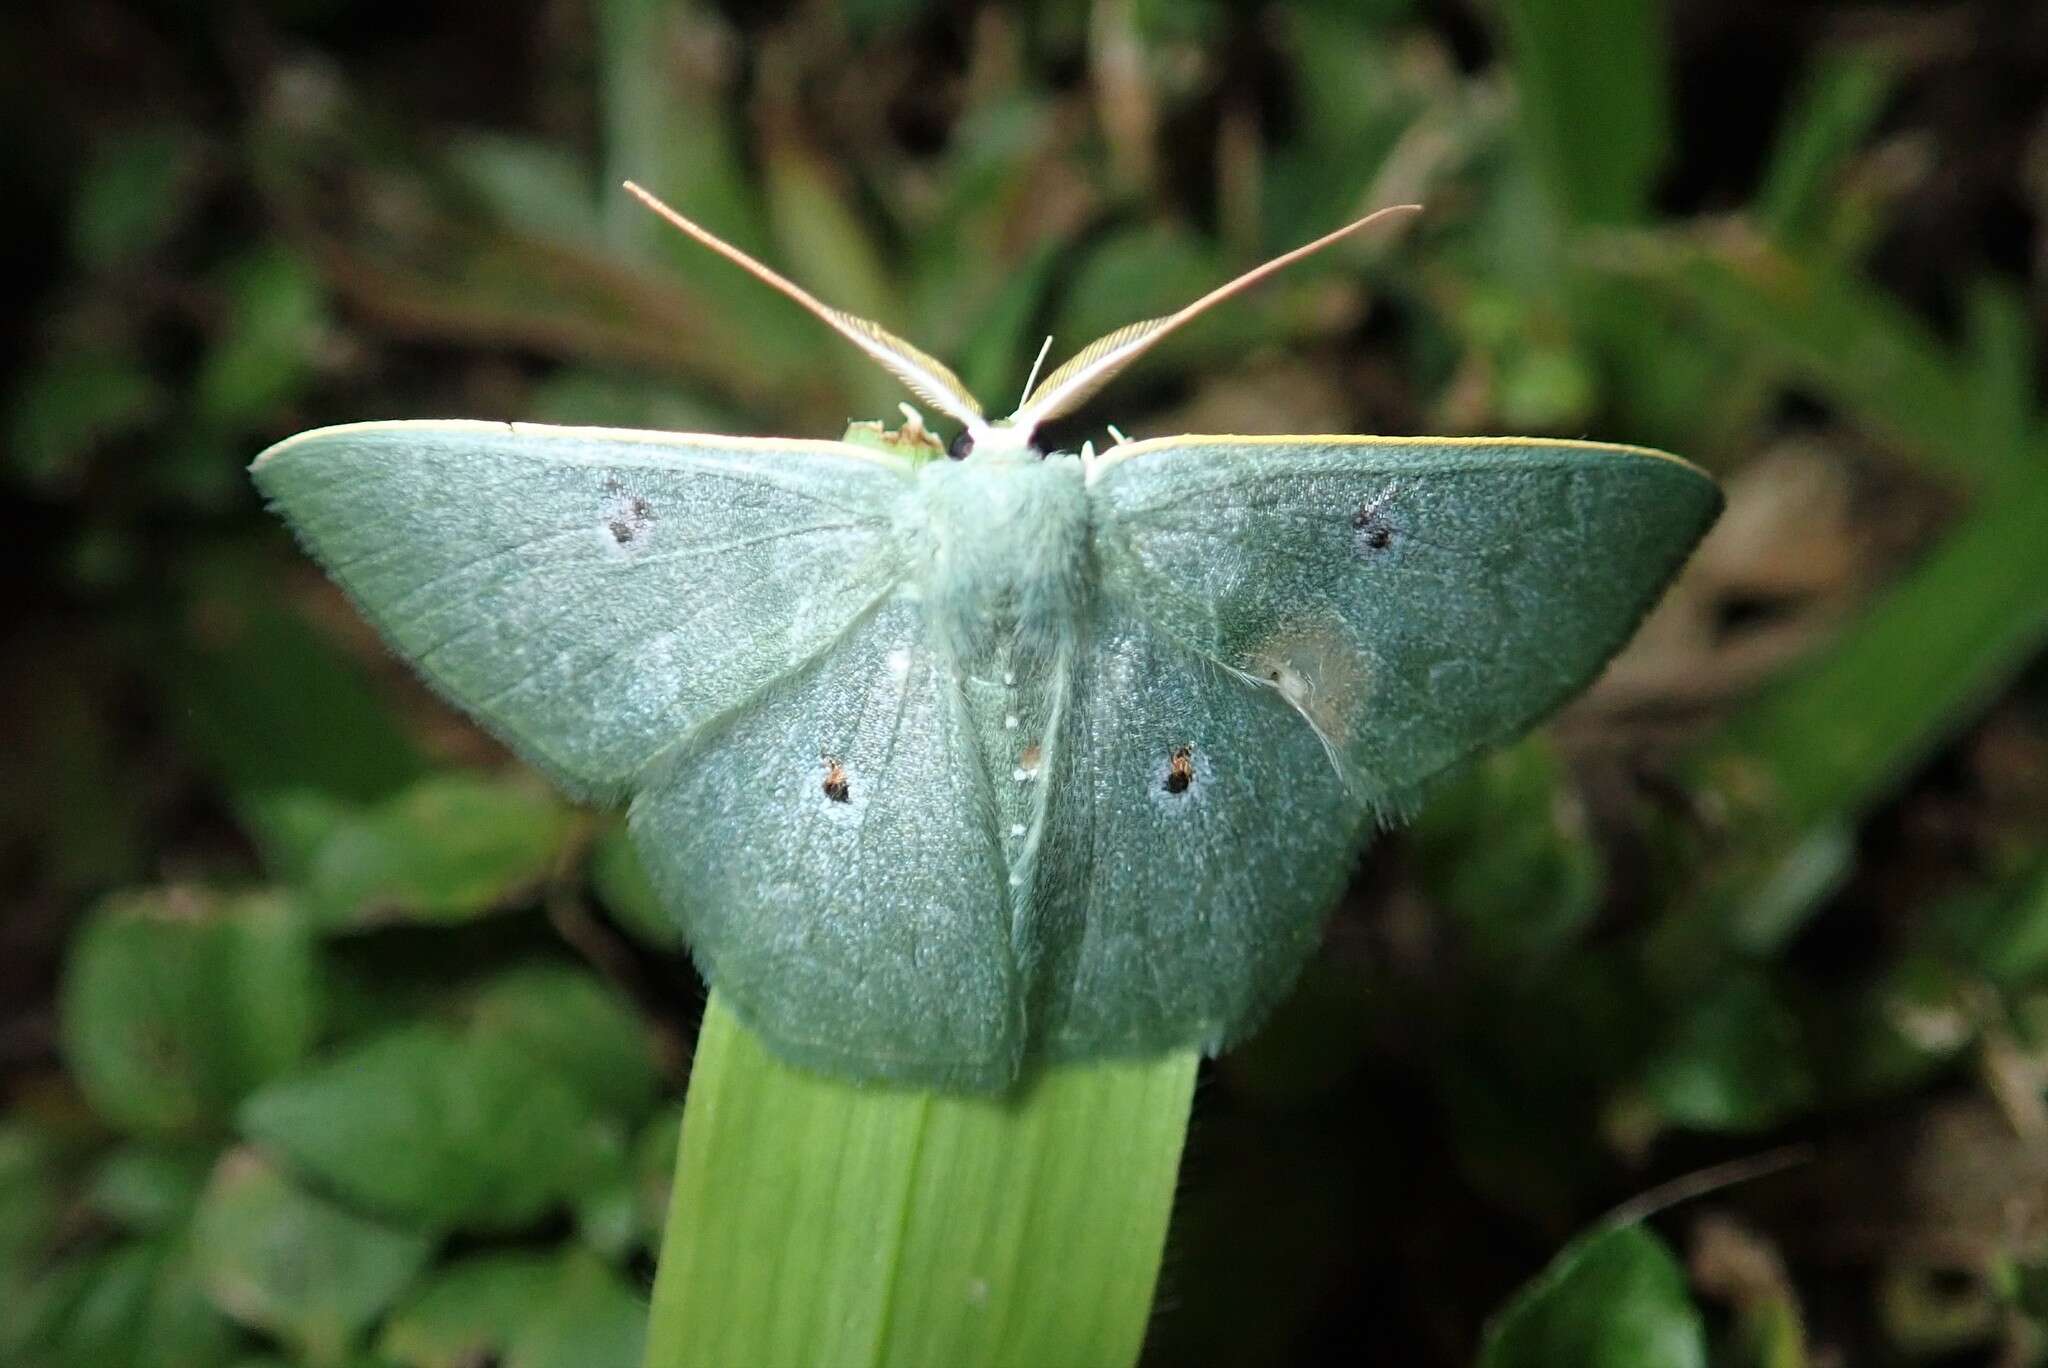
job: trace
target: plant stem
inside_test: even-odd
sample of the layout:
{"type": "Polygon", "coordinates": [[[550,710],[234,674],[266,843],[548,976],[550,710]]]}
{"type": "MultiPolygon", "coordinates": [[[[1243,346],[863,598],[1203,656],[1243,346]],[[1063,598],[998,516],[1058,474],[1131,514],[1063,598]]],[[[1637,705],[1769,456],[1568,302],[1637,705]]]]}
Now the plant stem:
{"type": "Polygon", "coordinates": [[[714,993],[708,1006],[686,1105],[677,1173],[649,1322],[646,1368],[742,1364],[1128,1365],[1136,1360],[1150,1314],[1193,1089],[1196,1054],[1050,1067],[1012,1094],[994,1098],[862,1085],[801,1071],[775,1059],[714,993]]]}

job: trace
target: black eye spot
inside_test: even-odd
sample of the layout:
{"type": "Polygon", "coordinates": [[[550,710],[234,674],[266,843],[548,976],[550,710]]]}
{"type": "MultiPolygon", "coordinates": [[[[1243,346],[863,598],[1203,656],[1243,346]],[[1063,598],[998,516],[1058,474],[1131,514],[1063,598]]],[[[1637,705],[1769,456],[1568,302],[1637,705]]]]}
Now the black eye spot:
{"type": "Polygon", "coordinates": [[[1179,746],[1171,753],[1169,769],[1163,783],[1164,790],[1170,794],[1178,795],[1184,793],[1193,783],[1195,776],[1191,758],[1192,752],[1189,746],[1179,746]]]}
{"type": "Polygon", "coordinates": [[[850,781],[841,764],[836,760],[827,759],[827,771],[823,779],[822,788],[827,798],[834,802],[843,803],[850,801],[850,781]]]}
{"type": "Polygon", "coordinates": [[[970,431],[964,429],[953,437],[947,448],[947,454],[951,460],[964,460],[974,450],[974,440],[970,431]]]}
{"type": "Polygon", "coordinates": [[[623,519],[613,519],[607,525],[610,532],[616,542],[621,545],[629,543],[635,535],[635,530],[632,524],[623,519]]]}

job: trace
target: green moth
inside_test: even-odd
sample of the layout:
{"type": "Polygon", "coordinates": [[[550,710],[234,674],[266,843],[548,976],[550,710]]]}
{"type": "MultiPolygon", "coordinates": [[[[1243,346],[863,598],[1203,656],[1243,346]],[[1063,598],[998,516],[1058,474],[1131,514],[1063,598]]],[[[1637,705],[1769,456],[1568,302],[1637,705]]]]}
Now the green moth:
{"type": "Polygon", "coordinates": [[[868,321],[842,314],[629,185],[680,227],[804,306],[962,426],[949,451],[912,416],[899,431],[858,423],[838,442],[444,420],[353,424],[303,433],[266,450],[251,467],[260,489],[386,637],[437,688],[574,796],[628,805],[635,846],[709,979],[779,1054],[820,1070],[939,1086],[1000,1089],[1032,1061],[1225,1046],[1255,1026],[1296,978],[1367,834],[1451,765],[1530,726],[1585,684],[1620,646],[1719,510],[1716,485],[1687,462],[1636,447],[1528,439],[1180,436],[1045,453],[1036,435],[1177,327],[1276,269],[1371,222],[1362,220],[1262,266],[1175,314],[1112,332],[1045,377],[1008,419],[991,421],[947,367],[868,321]]]}

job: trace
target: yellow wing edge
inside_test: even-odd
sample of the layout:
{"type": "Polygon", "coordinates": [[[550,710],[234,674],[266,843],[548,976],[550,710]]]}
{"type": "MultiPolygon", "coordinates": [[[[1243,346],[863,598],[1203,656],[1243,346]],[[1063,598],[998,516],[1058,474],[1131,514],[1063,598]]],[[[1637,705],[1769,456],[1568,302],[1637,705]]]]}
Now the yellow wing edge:
{"type": "Polygon", "coordinates": [[[1223,444],[1249,446],[1307,445],[1328,446],[1515,448],[1569,449],[1635,455],[1674,463],[1713,483],[1714,477],[1699,465],[1668,452],[1644,446],[1577,439],[1511,436],[1504,437],[1398,436],[1342,434],[1269,434],[1263,435],[1189,434],[1141,439],[1119,444],[1095,457],[1094,477],[1126,460],[1183,446],[1223,444]]]}
{"type": "Polygon", "coordinates": [[[589,441],[673,448],[769,451],[842,457],[860,460],[902,472],[910,468],[909,463],[888,453],[835,440],[799,438],[772,438],[674,432],[665,430],[566,425],[469,419],[418,419],[410,420],[376,420],[326,426],[301,432],[271,445],[253,460],[249,469],[256,470],[297,446],[339,436],[376,433],[429,432],[540,439],[546,441],[589,441]]]}

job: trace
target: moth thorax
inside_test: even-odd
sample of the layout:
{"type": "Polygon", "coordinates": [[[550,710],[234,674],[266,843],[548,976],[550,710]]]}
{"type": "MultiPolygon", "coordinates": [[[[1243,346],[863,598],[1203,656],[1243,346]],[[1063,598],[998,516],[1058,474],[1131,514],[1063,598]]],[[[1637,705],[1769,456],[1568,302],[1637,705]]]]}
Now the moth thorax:
{"type": "Polygon", "coordinates": [[[977,654],[1002,641],[1049,645],[1066,634],[1079,617],[1085,595],[1089,531],[1088,501],[1079,462],[1047,462],[1028,457],[937,463],[922,468],[917,506],[931,551],[921,585],[929,619],[964,653],[977,654]]]}

